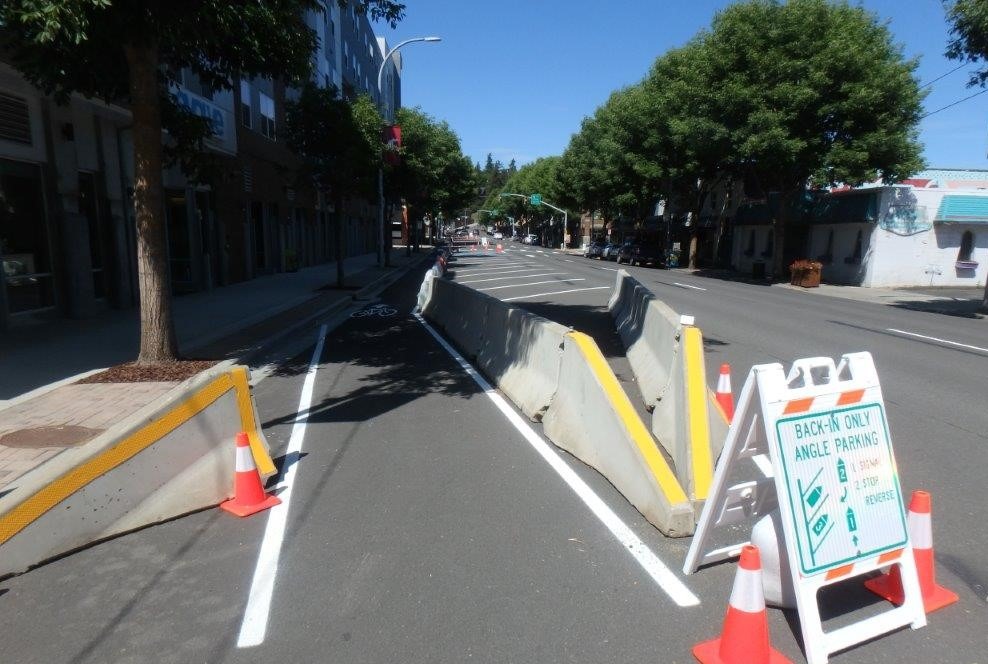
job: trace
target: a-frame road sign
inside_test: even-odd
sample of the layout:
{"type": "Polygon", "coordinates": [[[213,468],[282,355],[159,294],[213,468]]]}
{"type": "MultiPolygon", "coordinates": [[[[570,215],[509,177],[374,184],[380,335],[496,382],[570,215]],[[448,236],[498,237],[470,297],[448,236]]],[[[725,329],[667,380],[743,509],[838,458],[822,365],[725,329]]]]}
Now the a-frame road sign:
{"type": "Polygon", "coordinates": [[[710,550],[712,535],[740,529],[749,532],[754,519],[778,511],[782,527],[779,555],[787,561],[800,620],[808,663],[823,664],[831,654],[909,624],[914,629],[924,626],[926,621],[879,380],[870,353],[845,354],[836,366],[831,358],[797,359],[787,377],[779,363],[753,366],[741,392],[736,413],[716,468],[713,484],[683,568],[688,575],[700,566],[735,557],[746,540],[710,550]],[[816,596],[821,588],[892,565],[899,565],[906,597],[903,605],[825,633],[816,596]]]}

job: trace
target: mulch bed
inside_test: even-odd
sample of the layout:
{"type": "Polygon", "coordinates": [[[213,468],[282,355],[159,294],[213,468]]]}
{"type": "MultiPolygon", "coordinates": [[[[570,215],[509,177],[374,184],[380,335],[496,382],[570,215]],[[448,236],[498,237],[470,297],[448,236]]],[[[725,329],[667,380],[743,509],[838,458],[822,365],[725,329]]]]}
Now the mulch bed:
{"type": "Polygon", "coordinates": [[[138,365],[134,363],[127,363],[115,366],[80,380],[78,384],[101,383],[175,382],[185,380],[217,364],[217,360],[180,360],[175,362],[147,365],[138,365]]]}

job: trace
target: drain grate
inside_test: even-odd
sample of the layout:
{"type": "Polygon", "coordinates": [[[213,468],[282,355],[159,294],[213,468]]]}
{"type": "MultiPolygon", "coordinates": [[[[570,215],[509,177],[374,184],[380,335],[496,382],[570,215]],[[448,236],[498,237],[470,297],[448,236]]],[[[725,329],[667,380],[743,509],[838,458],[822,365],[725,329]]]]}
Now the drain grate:
{"type": "Polygon", "coordinates": [[[71,447],[80,445],[100,435],[104,430],[72,425],[60,425],[58,426],[46,426],[16,430],[0,435],[0,445],[12,448],[27,449],[35,449],[57,447],[71,447]]]}

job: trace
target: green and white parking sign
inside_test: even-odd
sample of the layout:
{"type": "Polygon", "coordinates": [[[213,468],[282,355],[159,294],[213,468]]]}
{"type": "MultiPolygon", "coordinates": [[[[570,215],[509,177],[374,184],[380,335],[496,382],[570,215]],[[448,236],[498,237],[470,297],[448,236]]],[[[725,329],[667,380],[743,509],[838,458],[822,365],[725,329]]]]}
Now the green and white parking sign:
{"type": "Polygon", "coordinates": [[[777,420],[775,428],[778,457],[782,468],[785,493],[781,498],[788,501],[800,570],[805,575],[815,574],[902,547],[906,544],[908,536],[903,503],[883,406],[879,403],[868,403],[848,407],[810,412],[777,420]]]}

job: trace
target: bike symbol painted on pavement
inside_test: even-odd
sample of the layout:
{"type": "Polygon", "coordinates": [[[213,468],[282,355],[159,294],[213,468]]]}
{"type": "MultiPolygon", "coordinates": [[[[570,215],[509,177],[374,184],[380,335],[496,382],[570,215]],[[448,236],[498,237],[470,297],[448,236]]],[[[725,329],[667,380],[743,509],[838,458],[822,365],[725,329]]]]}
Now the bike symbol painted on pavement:
{"type": "Polygon", "coordinates": [[[352,313],[351,317],[357,318],[364,317],[380,317],[384,318],[394,316],[397,314],[397,309],[389,305],[381,303],[383,304],[377,304],[352,313]]]}

